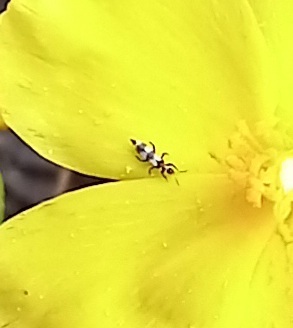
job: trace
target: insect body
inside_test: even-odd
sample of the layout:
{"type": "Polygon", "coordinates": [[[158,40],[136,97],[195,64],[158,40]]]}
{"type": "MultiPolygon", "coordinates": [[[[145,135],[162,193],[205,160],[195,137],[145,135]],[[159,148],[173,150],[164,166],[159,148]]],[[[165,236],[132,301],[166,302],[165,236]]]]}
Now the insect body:
{"type": "MultiPolygon", "coordinates": [[[[167,180],[167,175],[165,174],[172,175],[176,172],[174,171],[183,172],[187,172],[185,171],[179,171],[179,169],[172,163],[165,163],[164,159],[164,155],[165,156],[169,154],[165,152],[160,156],[156,154],[156,150],[155,145],[151,142],[148,143],[152,146],[151,147],[144,143],[138,140],[130,139],[130,140],[135,147],[136,151],[140,155],[135,157],[142,162],[148,162],[153,166],[151,166],[148,171],[150,175],[153,169],[159,169],[162,176],[167,180]]],[[[176,180],[177,184],[178,184],[177,178],[176,180]]]]}

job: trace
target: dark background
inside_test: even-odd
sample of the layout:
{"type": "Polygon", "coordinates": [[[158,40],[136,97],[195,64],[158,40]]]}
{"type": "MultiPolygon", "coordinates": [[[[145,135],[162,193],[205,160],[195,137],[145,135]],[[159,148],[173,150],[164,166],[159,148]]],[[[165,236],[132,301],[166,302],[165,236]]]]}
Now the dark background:
{"type": "Polygon", "coordinates": [[[4,11],[6,8],[6,6],[9,1],[7,0],[0,0],[0,12],[4,11]]]}
{"type": "Polygon", "coordinates": [[[0,131],[0,171],[3,177],[6,195],[5,210],[5,215],[6,219],[17,213],[34,205],[44,200],[63,193],[66,191],[77,189],[81,187],[106,182],[106,180],[90,177],[67,170],[49,162],[41,157],[25,144],[11,131],[0,131]]]}

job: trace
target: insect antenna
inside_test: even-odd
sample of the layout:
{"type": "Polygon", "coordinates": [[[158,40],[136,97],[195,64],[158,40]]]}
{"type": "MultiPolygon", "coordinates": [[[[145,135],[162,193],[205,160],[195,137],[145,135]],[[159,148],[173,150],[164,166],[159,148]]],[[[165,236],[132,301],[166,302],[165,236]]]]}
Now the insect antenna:
{"type": "MultiPolygon", "coordinates": [[[[180,173],[184,173],[188,171],[189,170],[176,170],[180,173]]],[[[174,177],[176,182],[178,186],[180,185],[178,179],[175,177],[174,177]]]]}

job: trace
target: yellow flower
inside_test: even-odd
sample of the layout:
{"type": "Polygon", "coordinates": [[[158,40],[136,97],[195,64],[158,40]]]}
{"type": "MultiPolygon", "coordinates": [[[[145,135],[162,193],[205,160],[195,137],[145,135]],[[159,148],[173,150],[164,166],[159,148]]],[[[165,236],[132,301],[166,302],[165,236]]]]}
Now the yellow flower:
{"type": "Polygon", "coordinates": [[[287,187],[289,162],[283,162],[291,156],[292,118],[292,41],[293,4],[287,0],[277,2],[193,0],[79,1],[12,0],[9,10],[2,18],[0,33],[1,104],[6,122],[22,138],[43,156],[59,164],[85,173],[124,180],[131,180],[83,189],[51,200],[17,216],[0,228],[0,326],[56,328],[93,327],[190,327],[227,328],[292,327],[292,244],[290,239],[291,187],[287,187]],[[170,178],[167,184],[161,176],[147,177],[147,166],[135,159],[134,151],[129,142],[130,137],[155,142],[159,152],[168,151],[172,162],[189,172],[178,175],[180,187],[170,178]]]}

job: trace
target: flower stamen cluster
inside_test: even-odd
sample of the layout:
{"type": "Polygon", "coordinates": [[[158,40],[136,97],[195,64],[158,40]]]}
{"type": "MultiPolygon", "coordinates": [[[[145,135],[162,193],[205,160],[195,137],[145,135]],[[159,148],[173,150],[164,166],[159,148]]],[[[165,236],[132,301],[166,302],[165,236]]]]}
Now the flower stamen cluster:
{"type": "Polygon", "coordinates": [[[212,155],[220,164],[224,164],[228,172],[229,178],[233,180],[241,189],[245,190],[245,198],[253,207],[260,208],[266,200],[273,203],[274,215],[277,221],[277,229],[286,242],[293,242],[293,237],[287,224],[286,223],[291,216],[292,212],[293,190],[287,187],[286,180],[292,179],[293,173],[293,165],[288,170],[288,165],[286,165],[287,174],[284,174],[284,163],[291,158],[293,163],[293,143],[283,131],[277,128],[277,124],[269,124],[265,122],[258,122],[253,125],[252,130],[245,121],[239,121],[235,132],[228,140],[228,150],[223,160],[214,155],[212,155]],[[288,176],[291,171],[291,177],[288,176]]]}

